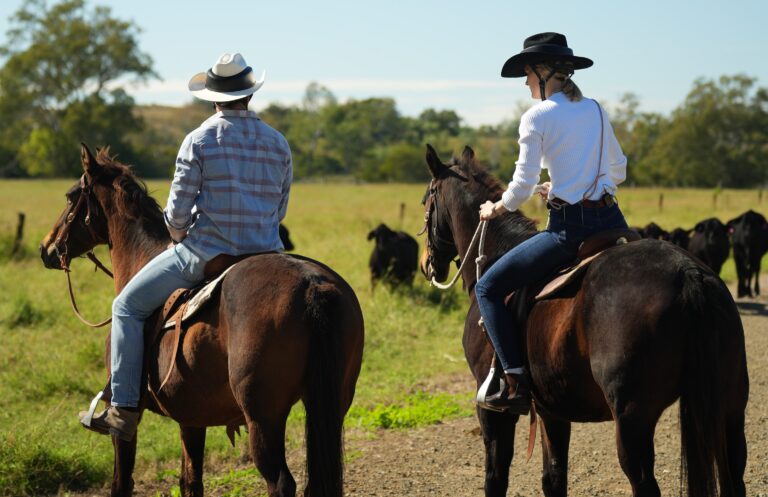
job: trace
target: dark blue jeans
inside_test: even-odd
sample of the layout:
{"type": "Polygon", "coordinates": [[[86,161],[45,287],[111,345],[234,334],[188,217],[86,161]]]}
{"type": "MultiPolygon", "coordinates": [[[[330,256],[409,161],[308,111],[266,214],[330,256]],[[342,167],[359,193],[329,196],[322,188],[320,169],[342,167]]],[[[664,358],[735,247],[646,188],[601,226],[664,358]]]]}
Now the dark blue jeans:
{"type": "Polygon", "coordinates": [[[483,322],[505,372],[509,372],[523,367],[524,363],[520,347],[520,332],[516,327],[513,317],[505,307],[504,300],[509,293],[526,285],[541,280],[556,269],[567,264],[575,259],[579,245],[589,236],[610,229],[627,228],[627,224],[617,204],[610,207],[596,208],[585,208],[579,205],[568,205],[559,210],[550,210],[548,228],[510,250],[487,269],[475,286],[475,292],[483,322]]]}

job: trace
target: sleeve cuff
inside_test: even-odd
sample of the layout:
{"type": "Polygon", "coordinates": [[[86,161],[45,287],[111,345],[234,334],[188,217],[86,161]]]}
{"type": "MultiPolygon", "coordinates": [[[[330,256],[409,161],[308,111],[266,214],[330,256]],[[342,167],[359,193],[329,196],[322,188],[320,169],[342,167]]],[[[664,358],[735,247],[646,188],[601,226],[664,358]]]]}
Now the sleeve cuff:
{"type": "Polygon", "coordinates": [[[192,223],[191,224],[192,219],[190,218],[186,223],[179,225],[171,220],[168,215],[167,211],[163,211],[163,215],[166,225],[167,225],[177,230],[186,230],[190,227],[192,223]]]}
{"type": "Polygon", "coordinates": [[[518,209],[521,203],[516,199],[514,195],[510,190],[506,190],[502,195],[501,201],[505,208],[509,211],[514,211],[518,209]]]}

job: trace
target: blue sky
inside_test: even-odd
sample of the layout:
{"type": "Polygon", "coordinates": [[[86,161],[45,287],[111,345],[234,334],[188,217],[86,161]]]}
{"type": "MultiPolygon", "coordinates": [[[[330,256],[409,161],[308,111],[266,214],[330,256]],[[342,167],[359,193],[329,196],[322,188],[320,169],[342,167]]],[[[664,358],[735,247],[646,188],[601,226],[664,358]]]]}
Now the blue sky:
{"type": "MultiPolygon", "coordinates": [[[[225,51],[240,51],[255,70],[267,69],[267,81],[254,100],[257,109],[272,101],[290,104],[299,102],[308,83],[314,80],[328,87],[339,99],[393,96],[403,114],[415,116],[425,108],[454,109],[471,125],[492,124],[515,117],[521,103],[532,103],[522,79],[501,79],[499,73],[504,61],[522,48],[522,39],[537,32],[554,31],[564,33],[575,53],[595,60],[593,68],[577,72],[574,78],[584,93],[610,107],[627,91],[639,95],[641,110],[667,113],[682,102],[696,78],[744,73],[757,78],[760,86],[768,85],[767,39],[768,1],[733,0],[728,2],[675,0],[610,1],[598,0],[540,1],[502,1],[394,0],[377,2],[328,0],[311,2],[302,0],[262,1],[88,0],[89,4],[109,5],[117,17],[132,20],[143,29],[139,46],[154,58],[155,68],[164,80],[129,89],[139,103],[181,104],[190,100],[185,84],[194,73],[207,69],[225,51]]],[[[6,33],[8,17],[22,4],[19,0],[0,1],[0,33],[6,33]]]]}

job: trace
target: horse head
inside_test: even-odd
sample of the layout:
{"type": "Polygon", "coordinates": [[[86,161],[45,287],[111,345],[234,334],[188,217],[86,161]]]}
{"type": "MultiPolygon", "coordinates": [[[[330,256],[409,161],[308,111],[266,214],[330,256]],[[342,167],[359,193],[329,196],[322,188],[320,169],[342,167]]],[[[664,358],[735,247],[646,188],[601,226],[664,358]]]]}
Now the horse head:
{"type": "MultiPolygon", "coordinates": [[[[449,163],[443,163],[432,146],[427,144],[426,161],[432,177],[422,201],[425,208],[424,223],[421,233],[427,233],[425,248],[420,259],[420,269],[427,279],[434,279],[439,282],[446,281],[450,268],[450,262],[457,256],[462,259],[470,255],[465,253],[479,222],[479,206],[487,200],[498,201],[504,190],[503,185],[484,167],[476,160],[474,151],[469,146],[465,147],[460,157],[453,157],[449,163]]],[[[517,211],[491,220],[485,244],[488,254],[492,258],[515,245],[535,232],[535,223],[517,211]]],[[[473,273],[474,268],[465,274],[465,284],[473,273]]]]}
{"type": "Polygon", "coordinates": [[[109,237],[106,219],[99,193],[103,179],[103,168],[85,144],[81,144],[81,158],[83,173],[80,178],[66,193],[66,206],[51,230],[44,238],[40,245],[41,257],[46,267],[52,269],[68,269],[71,260],[88,252],[101,243],[108,243],[109,237]]]}
{"type": "MultiPolygon", "coordinates": [[[[149,231],[153,240],[160,244],[166,241],[168,236],[162,221],[162,213],[157,203],[147,192],[146,186],[135,177],[130,168],[110,157],[108,148],[100,149],[95,156],[85,144],[81,144],[81,158],[83,173],[80,178],[66,193],[67,204],[51,230],[40,244],[41,257],[46,267],[53,269],[68,269],[70,260],[89,252],[97,245],[106,244],[112,247],[115,236],[122,236],[124,232],[149,231]]],[[[131,236],[136,241],[147,237],[131,236]]]]}
{"type": "Polygon", "coordinates": [[[425,208],[424,227],[420,233],[427,233],[425,248],[420,260],[420,269],[427,279],[433,278],[440,283],[448,277],[451,262],[456,256],[465,257],[461,251],[466,245],[466,235],[471,236],[479,221],[477,208],[489,193],[486,185],[479,181],[489,174],[475,163],[473,150],[469,147],[465,147],[460,158],[454,158],[448,163],[443,163],[433,147],[427,143],[426,161],[432,177],[422,201],[425,208]]]}

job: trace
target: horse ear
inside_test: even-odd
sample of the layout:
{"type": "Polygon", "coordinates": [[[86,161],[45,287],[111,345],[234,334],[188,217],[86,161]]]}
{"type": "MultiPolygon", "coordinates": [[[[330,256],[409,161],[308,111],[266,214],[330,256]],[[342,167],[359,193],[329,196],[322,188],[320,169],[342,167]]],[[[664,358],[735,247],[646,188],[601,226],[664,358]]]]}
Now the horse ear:
{"type": "Polygon", "coordinates": [[[93,177],[96,175],[98,171],[97,168],[99,165],[95,158],[86,144],[81,142],[81,160],[84,172],[93,177]]]}
{"type": "Polygon", "coordinates": [[[475,155],[473,150],[470,146],[465,146],[463,150],[462,155],[463,162],[469,162],[473,159],[475,155]]]}
{"type": "Polygon", "coordinates": [[[443,164],[434,148],[429,144],[427,144],[426,161],[431,173],[433,178],[437,179],[443,172],[447,167],[443,164]]]}

